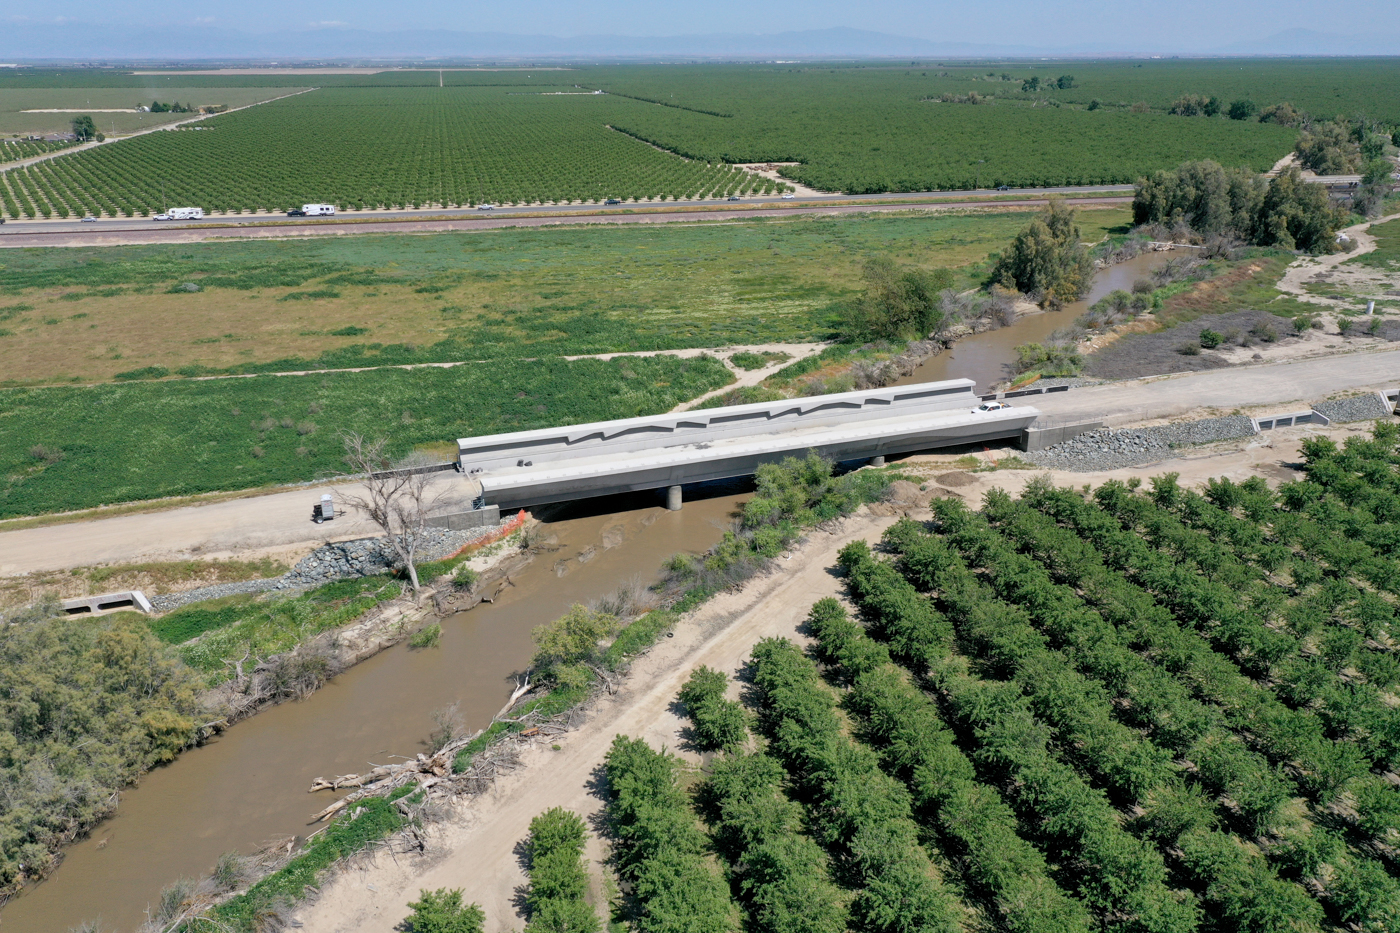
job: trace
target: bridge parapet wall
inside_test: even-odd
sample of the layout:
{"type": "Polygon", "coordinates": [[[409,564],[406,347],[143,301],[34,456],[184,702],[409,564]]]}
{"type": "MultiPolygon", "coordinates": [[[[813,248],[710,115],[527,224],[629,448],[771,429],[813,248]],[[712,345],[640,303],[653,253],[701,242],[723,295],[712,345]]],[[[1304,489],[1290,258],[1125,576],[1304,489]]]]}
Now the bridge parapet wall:
{"type": "Polygon", "coordinates": [[[614,455],[628,455],[646,451],[846,424],[867,419],[887,419],[972,409],[979,403],[972,380],[962,379],[735,406],[462,439],[458,441],[462,472],[485,472],[614,455]]]}

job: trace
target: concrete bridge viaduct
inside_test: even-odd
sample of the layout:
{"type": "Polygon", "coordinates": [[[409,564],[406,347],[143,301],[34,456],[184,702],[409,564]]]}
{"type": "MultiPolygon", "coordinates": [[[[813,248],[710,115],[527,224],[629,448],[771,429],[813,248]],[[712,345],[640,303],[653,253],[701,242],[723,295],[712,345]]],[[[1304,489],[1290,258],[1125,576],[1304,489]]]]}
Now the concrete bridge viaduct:
{"type": "Polygon", "coordinates": [[[972,380],[961,379],[469,438],[458,440],[460,470],[480,483],[479,504],[505,509],[650,489],[666,489],[668,508],[680,509],[682,484],[752,475],[760,465],[813,451],[836,462],[871,458],[879,463],[887,455],[1022,436],[1040,414],[1036,408],[1021,406],[983,412],[972,380]]]}

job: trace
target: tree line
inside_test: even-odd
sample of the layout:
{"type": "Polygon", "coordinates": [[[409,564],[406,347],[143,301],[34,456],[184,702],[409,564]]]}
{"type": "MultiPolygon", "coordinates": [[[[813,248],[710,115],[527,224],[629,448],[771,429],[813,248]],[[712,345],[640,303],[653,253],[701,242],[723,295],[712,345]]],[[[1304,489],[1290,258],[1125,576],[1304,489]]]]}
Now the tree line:
{"type": "Polygon", "coordinates": [[[1296,168],[1290,168],[1271,179],[1244,168],[1228,169],[1212,161],[1186,162],[1174,169],[1155,172],[1137,182],[1132,209],[1136,224],[1158,224],[1169,227],[1184,226],[1201,235],[1231,237],[1256,245],[1318,253],[1330,252],[1334,247],[1334,233],[1346,219],[1346,211],[1333,204],[1325,187],[1306,182],[1296,168]]]}

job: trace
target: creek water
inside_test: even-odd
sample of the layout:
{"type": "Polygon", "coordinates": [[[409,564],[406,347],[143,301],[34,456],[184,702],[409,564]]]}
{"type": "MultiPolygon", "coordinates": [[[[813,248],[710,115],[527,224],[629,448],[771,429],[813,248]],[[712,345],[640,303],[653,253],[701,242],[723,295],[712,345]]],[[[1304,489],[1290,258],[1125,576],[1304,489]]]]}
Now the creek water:
{"type": "Polygon", "coordinates": [[[393,647],[342,673],[308,699],[267,709],[145,776],[138,786],[124,790],[116,813],[67,850],[63,863],[49,879],[27,890],[0,911],[2,933],[62,933],[87,920],[100,920],[103,933],[131,933],[157,903],[161,889],[177,879],[203,876],[226,851],[252,852],[266,841],[314,831],[308,819],[334,799],[332,793],[306,793],[313,778],[357,772],[426,750],[432,712],[456,702],[468,728],[482,728],[504,703],[531,654],[530,629],[561,616],[571,604],[600,598],[635,577],[648,584],[658,578],[662,561],[676,552],[699,553],[717,542],[751,487],[731,484],[686,492],[709,497],[687,501],[680,512],[667,512],[654,495],[615,497],[556,511],[544,524],[557,549],[540,554],[496,601],[444,619],[441,645],[426,650],[393,647]]]}
{"type": "Polygon", "coordinates": [[[1015,346],[1026,343],[1042,341],[1054,331],[1071,323],[1091,305],[1115,290],[1129,290],[1137,279],[1145,277],[1168,260],[1170,254],[1147,253],[1099,271],[1086,298],[1065,305],[1058,311],[1039,312],[1023,316],[1010,326],[962,338],[951,347],[923,362],[909,375],[897,381],[898,386],[959,378],[975,379],[978,391],[984,391],[993,383],[1011,377],[1017,356],[1015,346]]]}
{"type": "MultiPolygon", "coordinates": [[[[123,791],[117,812],[68,849],[59,870],[0,909],[0,933],[62,933],[87,920],[100,920],[103,933],[131,933],[171,881],[205,875],[225,851],[251,852],[271,840],[310,833],[309,818],[335,798],[305,793],[313,778],[358,772],[426,749],[433,711],[456,702],[469,728],[482,728],[504,703],[531,654],[530,630],[563,614],[571,604],[600,598],[634,577],[648,583],[658,578],[661,562],[675,552],[699,553],[718,541],[749,489],[748,485],[689,488],[683,511],[667,512],[653,495],[604,498],[541,513],[558,549],[536,557],[497,601],[445,619],[440,647],[416,651],[398,645],[349,669],[306,700],[269,708],[145,776],[138,786],[123,791]]],[[[899,384],[967,377],[983,388],[1009,375],[1016,345],[1042,339],[1114,289],[1126,289],[1168,258],[1147,254],[1100,271],[1088,296],[1057,311],[1024,316],[1011,326],[968,337],[923,364],[899,384]]]]}

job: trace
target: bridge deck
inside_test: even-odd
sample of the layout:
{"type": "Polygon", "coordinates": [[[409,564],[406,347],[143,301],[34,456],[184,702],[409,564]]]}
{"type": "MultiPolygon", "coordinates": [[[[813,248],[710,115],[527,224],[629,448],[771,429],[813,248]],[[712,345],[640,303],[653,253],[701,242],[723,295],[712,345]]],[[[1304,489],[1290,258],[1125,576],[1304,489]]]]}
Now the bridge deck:
{"type": "Polygon", "coordinates": [[[810,451],[842,461],[1020,436],[1039,414],[1036,408],[1018,407],[996,412],[973,412],[980,402],[969,379],[948,381],[602,423],[462,440],[458,442],[463,471],[479,480],[485,502],[507,508],[751,475],[761,465],[810,451]]]}

